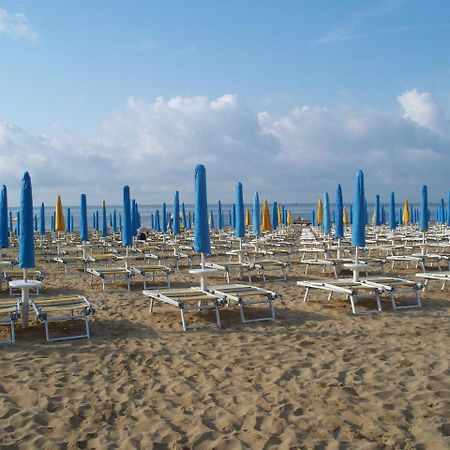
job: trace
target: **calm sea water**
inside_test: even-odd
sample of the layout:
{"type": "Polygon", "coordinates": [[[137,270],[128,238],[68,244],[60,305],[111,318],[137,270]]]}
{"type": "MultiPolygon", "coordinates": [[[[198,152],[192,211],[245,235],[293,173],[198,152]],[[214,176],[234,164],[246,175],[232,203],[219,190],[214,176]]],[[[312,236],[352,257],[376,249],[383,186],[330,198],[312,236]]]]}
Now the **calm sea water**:
{"type": "MultiPolygon", "coordinates": [[[[317,205],[310,203],[289,203],[284,205],[286,209],[291,211],[294,219],[301,218],[310,220],[311,216],[311,211],[317,205]]],[[[141,220],[142,226],[150,226],[151,222],[151,214],[159,210],[161,215],[162,205],[139,205],[139,211],[141,215],[141,220]]],[[[93,216],[98,210],[100,226],[102,222],[102,208],[100,204],[99,206],[88,206],[88,225],[91,229],[93,225],[93,216]]],[[[74,229],[79,231],[80,219],[80,206],[69,206],[73,219],[74,229]]],[[[107,220],[109,225],[110,219],[110,215],[115,208],[117,212],[117,226],[119,222],[119,213],[122,213],[122,205],[107,205],[107,220]]],[[[51,222],[51,217],[54,212],[54,207],[46,207],[45,211],[46,221],[46,228],[50,230],[51,222]]],[[[229,224],[229,212],[232,208],[232,204],[222,204],[224,215],[225,224],[229,224]]],[[[212,204],[208,207],[213,210],[214,218],[217,221],[217,204],[212,204]]],[[[434,212],[437,208],[439,204],[430,203],[429,207],[432,212],[432,218],[434,219],[434,212]]],[[[186,212],[194,212],[194,205],[185,205],[186,212]]],[[[15,219],[18,210],[17,206],[10,209],[15,219]]],[[[373,204],[368,204],[368,212],[370,218],[373,210],[373,204]]],[[[40,208],[34,208],[34,212],[39,218],[40,208]]],[[[173,206],[167,204],[167,211],[171,213],[173,206]]],[[[413,208],[419,208],[420,204],[410,203],[413,208]]],[[[389,204],[383,204],[388,215],[389,204]]],[[[246,208],[252,209],[253,204],[245,204],[246,208]]],[[[64,214],[66,218],[67,207],[63,206],[64,214]]],[[[397,204],[395,209],[401,208],[404,204],[397,204]]],[[[269,205],[270,214],[272,212],[272,205],[269,205]]],[[[335,206],[331,204],[331,210],[335,206]]],[[[350,206],[346,204],[347,208],[350,206]]]]}

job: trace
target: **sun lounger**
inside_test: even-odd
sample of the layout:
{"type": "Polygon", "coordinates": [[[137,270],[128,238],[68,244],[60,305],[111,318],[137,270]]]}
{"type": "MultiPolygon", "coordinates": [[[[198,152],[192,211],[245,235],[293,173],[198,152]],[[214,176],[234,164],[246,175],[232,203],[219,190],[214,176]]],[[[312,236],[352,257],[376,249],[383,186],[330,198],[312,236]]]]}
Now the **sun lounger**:
{"type": "Polygon", "coordinates": [[[429,281],[437,281],[442,282],[441,290],[444,290],[447,282],[450,282],[450,271],[439,271],[437,272],[427,272],[419,273],[415,274],[415,276],[424,280],[424,283],[425,287],[427,286],[429,281]]]}
{"type": "MultiPolygon", "coordinates": [[[[3,275],[3,279],[5,279],[8,283],[13,280],[18,280],[23,279],[23,269],[13,269],[11,270],[4,270],[3,275]]],[[[27,269],[27,278],[41,281],[45,278],[42,271],[34,269],[27,269]]],[[[16,289],[9,286],[10,295],[14,295],[14,293],[21,293],[21,289],[16,289]]],[[[39,286],[36,289],[36,294],[39,294],[39,286]]]]}
{"type": "Polygon", "coordinates": [[[93,280],[94,276],[100,278],[102,283],[102,287],[103,291],[105,290],[107,281],[112,279],[113,283],[118,279],[124,279],[127,284],[127,289],[130,290],[131,280],[132,274],[131,270],[126,268],[122,266],[123,267],[106,267],[86,268],[86,272],[91,274],[91,285],[93,280]]]}
{"type": "Polygon", "coordinates": [[[406,263],[408,269],[411,262],[416,264],[416,268],[420,267],[425,271],[424,261],[424,257],[423,256],[401,255],[395,255],[393,256],[388,256],[387,255],[386,260],[391,262],[392,264],[391,268],[394,269],[396,261],[397,262],[402,262],[406,263]]]}
{"type": "Polygon", "coordinates": [[[37,318],[45,323],[46,341],[58,341],[82,338],[90,338],[90,333],[88,320],[88,316],[94,314],[95,310],[86,297],[79,295],[69,295],[65,296],[44,298],[36,297],[30,300],[30,304],[34,310],[37,318]],[[49,323],[54,322],[79,319],[84,319],[85,325],[85,333],[81,334],[56,337],[50,337],[49,328],[49,323]]]}
{"type": "Polygon", "coordinates": [[[155,282],[155,278],[165,278],[167,284],[167,288],[170,288],[170,275],[174,272],[169,267],[161,265],[153,265],[151,266],[147,265],[145,266],[132,266],[130,269],[133,275],[142,277],[144,286],[144,290],[147,289],[147,281],[155,282]]]}
{"type": "Polygon", "coordinates": [[[58,265],[62,264],[64,267],[64,271],[66,275],[68,272],[68,268],[69,266],[73,266],[73,267],[81,265],[84,271],[86,267],[86,262],[84,258],[83,257],[73,256],[67,256],[61,255],[63,256],[55,257],[54,260],[57,264],[58,265]]]}
{"type": "Polygon", "coordinates": [[[419,308],[422,306],[419,294],[419,290],[423,289],[423,285],[419,283],[401,278],[391,277],[372,277],[361,279],[361,282],[368,285],[376,288],[385,293],[390,295],[392,306],[394,310],[400,309],[419,308]],[[397,305],[396,298],[398,294],[403,294],[406,293],[413,293],[416,300],[416,303],[408,305],[397,305]]]}
{"type": "Polygon", "coordinates": [[[366,285],[361,282],[356,282],[350,279],[336,279],[338,280],[309,281],[311,280],[298,281],[297,285],[307,288],[306,289],[303,302],[306,302],[311,289],[318,289],[328,292],[328,301],[331,300],[334,293],[346,295],[344,296],[349,299],[353,314],[363,314],[377,312],[381,312],[382,310],[380,298],[380,290],[372,286],[366,285]],[[366,298],[375,298],[377,306],[376,309],[369,310],[362,313],[356,311],[356,305],[359,300],[366,298]]]}
{"type": "Polygon", "coordinates": [[[281,271],[282,276],[283,277],[279,279],[286,281],[286,270],[289,266],[289,264],[284,262],[275,260],[268,259],[266,260],[259,260],[253,262],[254,268],[258,270],[258,272],[262,274],[263,280],[266,283],[266,276],[274,271],[281,271]]]}
{"type": "Polygon", "coordinates": [[[19,319],[20,315],[20,308],[18,300],[8,299],[0,299],[0,325],[5,325],[5,324],[10,326],[10,339],[6,340],[0,340],[0,344],[11,343],[15,343],[15,322],[19,319]]]}
{"type": "Polygon", "coordinates": [[[116,254],[112,253],[101,253],[97,254],[91,254],[86,256],[85,261],[88,267],[91,263],[96,264],[100,264],[102,263],[106,265],[104,266],[108,266],[108,263],[116,259],[116,254]]]}
{"type": "Polygon", "coordinates": [[[239,305],[242,324],[243,323],[272,320],[275,320],[275,312],[273,304],[274,299],[281,298],[281,295],[275,292],[254,286],[242,284],[227,284],[227,285],[208,286],[208,291],[223,297],[224,300],[231,300],[235,302],[239,305]],[[269,308],[269,315],[264,317],[249,319],[245,318],[245,307],[252,305],[259,305],[261,304],[267,304],[269,308]]]}
{"type": "MultiPolygon", "coordinates": [[[[198,326],[189,326],[186,320],[185,313],[189,311],[198,311],[215,310],[217,327],[221,328],[220,314],[219,309],[223,304],[222,296],[203,291],[199,288],[188,288],[184,289],[169,289],[164,291],[148,290],[144,290],[143,294],[151,298],[150,307],[150,312],[153,313],[154,301],[158,301],[177,307],[180,312],[181,320],[183,331],[196,328],[201,328],[198,326]]],[[[212,326],[210,325],[202,325],[205,326],[212,326]]]]}
{"type": "Polygon", "coordinates": [[[207,262],[205,265],[206,267],[211,268],[224,272],[228,283],[230,283],[230,274],[233,272],[237,272],[239,275],[239,280],[241,280],[245,272],[248,278],[249,283],[251,283],[251,272],[254,267],[252,264],[244,263],[233,261],[229,261],[227,262],[219,262],[221,263],[207,262]]]}

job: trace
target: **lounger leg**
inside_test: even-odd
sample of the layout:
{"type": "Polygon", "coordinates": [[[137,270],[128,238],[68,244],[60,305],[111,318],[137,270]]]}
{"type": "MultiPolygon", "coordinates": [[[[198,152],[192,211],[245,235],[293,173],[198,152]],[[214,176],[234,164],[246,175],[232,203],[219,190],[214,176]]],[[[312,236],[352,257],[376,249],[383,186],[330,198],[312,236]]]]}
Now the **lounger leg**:
{"type": "Polygon", "coordinates": [[[307,286],[304,297],[303,302],[306,302],[307,300],[310,288],[308,287],[307,286]]]}
{"type": "Polygon", "coordinates": [[[154,300],[155,299],[151,298],[150,302],[150,306],[149,310],[150,308],[150,313],[153,313],[154,304],[154,300]]]}
{"type": "Polygon", "coordinates": [[[351,295],[349,296],[352,310],[353,315],[354,314],[356,314],[355,301],[354,297],[355,296],[351,295]]]}
{"type": "Polygon", "coordinates": [[[15,331],[14,322],[11,318],[11,343],[15,343],[15,331]]]}
{"type": "Polygon", "coordinates": [[[242,300],[240,303],[239,301],[240,314],[241,318],[241,322],[244,323],[246,322],[244,311],[244,306],[242,300]]]}
{"type": "Polygon", "coordinates": [[[417,305],[418,307],[422,307],[421,301],[420,298],[419,292],[420,291],[416,290],[416,299],[417,305]]]}
{"type": "Polygon", "coordinates": [[[396,305],[394,292],[391,292],[391,301],[392,307],[394,311],[397,309],[396,305]]]}
{"type": "Polygon", "coordinates": [[[184,311],[181,307],[180,310],[180,312],[182,325],[183,331],[186,331],[186,324],[185,320],[184,311]]]}
{"type": "Polygon", "coordinates": [[[229,285],[230,281],[229,272],[227,271],[226,272],[226,276],[227,282],[229,285]]]}
{"type": "Polygon", "coordinates": [[[45,326],[46,341],[48,342],[50,341],[49,332],[49,327],[48,320],[45,320],[44,324],[45,326]]]}
{"type": "Polygon", "coordinates": [[[216,320],[218,328],[220,329],[222,328],[219,309],[217,302],[216,300],[215,302],[215,306],[216,320]]]}
{"type": "Polygon", "coordinates": [[[446,281],[444,281],[441,287],[442,292],[444,290],[446,285],[446,281]]]}
{"type": "Polygon", "coordinates": [[[377,292],[376,299],[378,312],[382,312],[382,307],[380,298],[380,294],[378,293],[377,292]]]}
{"type": "Polygon", "coordinates": [[[331,290],[328,296],[327,301],[330,301],[332,298],[333,293],[331,290]]]}
{"type": "Polygon", "coordinates": [[[86,335],[87,339],[90,339],[90,331],[88,322],[88,318],[86,314],[85,319],[86,335]]]}

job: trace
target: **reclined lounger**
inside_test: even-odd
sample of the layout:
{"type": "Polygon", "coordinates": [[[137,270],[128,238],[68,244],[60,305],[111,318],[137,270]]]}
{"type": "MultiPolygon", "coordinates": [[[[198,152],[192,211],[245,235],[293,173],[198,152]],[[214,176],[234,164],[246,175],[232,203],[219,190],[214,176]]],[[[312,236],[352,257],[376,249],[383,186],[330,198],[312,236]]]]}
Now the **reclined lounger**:
{"type": "Polygon", "coordinates": [[[199,288],[187,288],[185,289],[169,289],[162,292],[153,290],[144,290],[143,294],[151,298],[150,307],[150,312],[153,313],[154,301],[160,301],[177,307],[180,311],[181,320],[183,331],[207,326],[211,326],[210,324],[201,326],[188,326],[185,316],[185,312],[190,311],[215,310],[217,327],[221,328],[220,314],[219,309],[223,304],[222,296],[203,291],[199,288]]]}
{"type": "Polygon", "coordinates": [[[155,278],[166,278],[167,288],[170,288],[170,275],[174,272],[169,267],[162,265],[156,265],[150,266],[132,266],[130,269],[133,275],[137,275],[142,277],[145,291],[147,288],[147,281],[155,282],[155,278]]]}
{"type": "Polygon", "coordinates": [[[226,262],[222,262],[218,263],[210,262],[205,263],[205,267],[212,268],[224,272],[228,283],[230,283],[230,275],[233,271],[238,272],[239,276],[239,280],[241,280],[244,272],[245,271],[248,277],[248,282],[251,283],[251,270],[253,270],[253,265],[246,263],[231,261],[226,262]]]}
{"type": "Polygon", "coordinates": [[[103,267],[91,268],[87,267],[86,272],[91,274],[91,285],[94,277],[95,276],[101,279],[102,285],[102,290],[105,291],[106,285],[107,280],[112,278],[112,281],[114,281],[118,278],[124,278],[127,284],[128,291],[130,291],[131,280],[132,274],[131,270],[124,267],[103,267]]]}
{"type": "Polygon", "coordinates": [[[450,281],[450,271],[442,271],[438,272],[430,272],[418,273],[414,276],[424,279],[424,285],[425,287],[429,284],[428,283],[430,280],[443,282],[442,283],[441,290],[445,290],[446,283],[450,281]]]}
{"type": "Polygon", "coordinates": [[[273,304],[274,300],[282,297],[278,293],[254,286],[242,284],[228,284],[224,285],[211,286],[207,289],[214,294],[221,296],[225,299],[234,301],[238,303],[240,310],[240,314],[242,323],[256,322],[260,321],[275,320],[275,312],[273,304]],[[251,319],[246,319],[244,307],[250,305],[257,305],[260,304],[267,304],[269,308],[269,316],[251,319]]]}
{"type": "Polygon", "coordinates": [[[419,290],[423,288],[422,284],[404,279],[393,277],[371,277],[369,278],[360,279],[362,283],[375,287],[381,291],[390,295],[391,303],[394,311],[398,309],[420,308],[422,306],[419,294],[419,290]],[[417,302],[415,304],[398,306],[396,302],[396,295],[400,293],[413,293],[417,302]]]}
{"type": "Polygon", "coordinates": [[[90,333],[88,321],[88,316],[95,313],[95,309],[90,303],[87,298],[81,295],[71,295],[67,296],[43,298],[36,297],[30,300],[30,304],[33,308],[38,319],[44,322],[47,341],[58,341],[82,338],[90,338],[90,333]],[[56,337],[51,339],[49,331],[49,322],[53,322],[78,319],[79,318],[84,319],[86,332],[84,334],[56,337]]]}
{"type": "Polygon", "coordinates": [[[365,314],[382,311],[379,289],[372,286],[366,285],[361,282],[356,282],[350,279],[339,279],[337,280],[311,281],[307,280],[303,281],[298,281],[297,285],[301,286],[306,288],[305,296],[303,301],[306,302],[310,291],[310,289],[316,289],[329,291],[328,300],[331,300],[333,293],[344,294],[350,301],[353,314],[365,314]],[[366,311],[362,313],[357,313],[356,308],[356,304],[359,299],[367,298],[371,298],[375,297],[377,308],[375,309],[366,311]]]}
{"type": "Polygon", "coordinates": [[[0,324],[10,325],[10,339],[6,340],[1,340],[0,344],[15,343],[15,322],[19,319],[20,315],[20,308],[18,300],[8,299],[0,299],[0,324]]]}

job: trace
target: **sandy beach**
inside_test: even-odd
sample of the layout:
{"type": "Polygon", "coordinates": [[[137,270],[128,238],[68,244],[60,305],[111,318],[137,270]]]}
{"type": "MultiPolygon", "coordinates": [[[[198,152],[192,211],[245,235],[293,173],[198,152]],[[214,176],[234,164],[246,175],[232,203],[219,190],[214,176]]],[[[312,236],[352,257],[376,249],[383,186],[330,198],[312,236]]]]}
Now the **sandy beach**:
{"type": "MultiPolygon", "coordinates": [[[[450,303],[448,290],[441,292],[438,283],[422,294],[424,308],[392,312],[389,302],[383,301],[384,313],[367,316],[351,316],[348,302],[337,299],[327,303],[325,293],[313,293],[309,302],[303,304],[303,290],[294,283],[306,277],[294,259],[286,282],[270,281],[264,285],[283,294],[283,302],[276,303],[277,321],[242,325],[236,306],[222,309],[224,330],[212,328],[182,333],[177,309],[158,305],[153,314],[149,313],[149,301],[142,293],[142,283],[135,280],[129,293],[121,282],[111,286],[103,293],[97,279],[91,287],[88,274],[71,269],[67,275],[53,263],[39,263],[45,274],[42,294],[84,293],[98,310],[92,320],[92,339],[45,344],[43,324],[33,323],[25,332],[18,323],[16,345],[1,346],[0,385],[1,449],[141,448],[146,449],[266,449],[445,449],[450,447],[449,309],[450,303]]],[[[187,269],[183,268],[172,277],[174,287],[196,284],[187,269]]],[[[213,322],[215,317],[193,314],[194,322],[213,322]]],[[[413,270],[398,270],[399,274],[412,278],[413,270]]],[[[72,325],[65,323],[54,330],[61,332],[72,325]]],[[[308,277],[316,279],[320,272],[313,272],[308,277]]],[[[263,286],[259,278],[254,284],[263,286]]]]}

